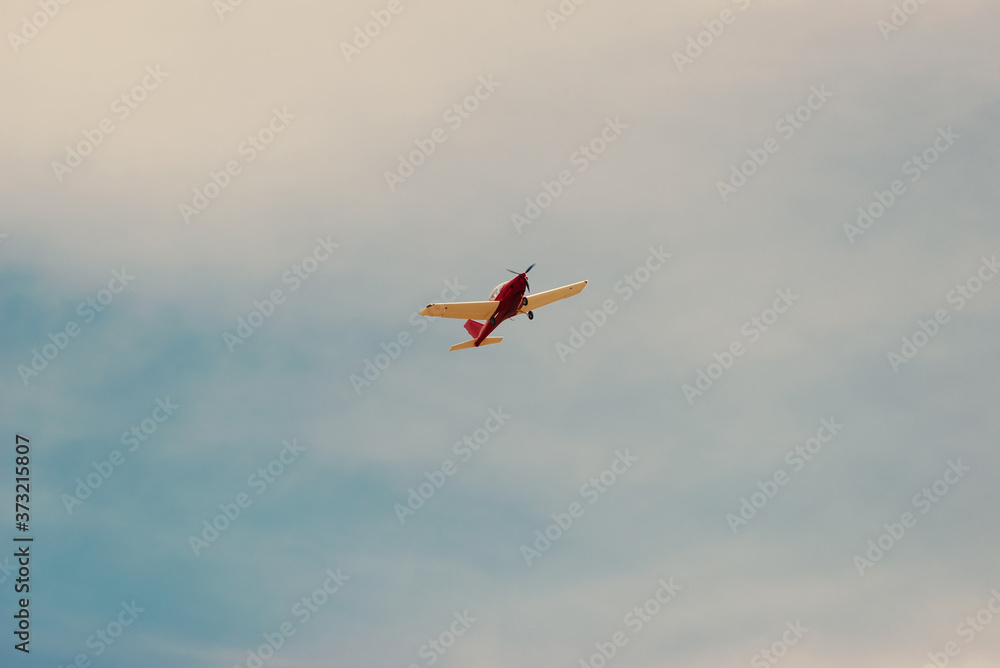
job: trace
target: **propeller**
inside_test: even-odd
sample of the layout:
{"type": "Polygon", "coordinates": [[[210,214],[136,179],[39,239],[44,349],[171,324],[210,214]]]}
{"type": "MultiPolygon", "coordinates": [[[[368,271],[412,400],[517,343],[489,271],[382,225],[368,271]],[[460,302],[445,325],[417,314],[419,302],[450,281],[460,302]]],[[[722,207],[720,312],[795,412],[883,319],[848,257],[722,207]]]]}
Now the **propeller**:
{"type": "MultiPolygon", "coordinates": [[[[533,263],[522,273],[526,275],[534,267],[536,263],[533,263]]],[[[525,275],[525,280],[527,291],[530,292],[530,286],[525,275]]],[[[518,275],[523,272],[517,272],[513,270],[505,269],[509,272],[518,275]]]]}

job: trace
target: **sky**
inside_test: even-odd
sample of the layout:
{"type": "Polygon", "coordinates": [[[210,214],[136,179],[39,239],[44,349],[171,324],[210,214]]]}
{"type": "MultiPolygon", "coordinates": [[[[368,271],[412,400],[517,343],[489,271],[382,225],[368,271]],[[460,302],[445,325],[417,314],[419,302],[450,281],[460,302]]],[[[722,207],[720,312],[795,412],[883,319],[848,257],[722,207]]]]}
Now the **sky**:
{"type": "Polygon", "coordinates": [[[1000,653],[997,449],[998,226],[999,6],[986,0],[865,2],[514,0],[510,2],[176,0],[172,2],[13,0],[0,8],[0,289],[3,540],[3,666],[291,668],[328,666],[841,667],[995,666],[1000,653]],[[501,325],[502,344],[449,353],[468,337],[459,321],[418,316],[429,302],[485,300],[494,286],[530,266],[534,292],[588,279],[585,292],[501,325]],[[29,520],[16,526],[17,436],[28,440],[29,520]],[[28,593],[16,592],[18,537],[31,537],[28,593]],[[15,649],[19,596],[28,596],[30,653],[15,649]]]}

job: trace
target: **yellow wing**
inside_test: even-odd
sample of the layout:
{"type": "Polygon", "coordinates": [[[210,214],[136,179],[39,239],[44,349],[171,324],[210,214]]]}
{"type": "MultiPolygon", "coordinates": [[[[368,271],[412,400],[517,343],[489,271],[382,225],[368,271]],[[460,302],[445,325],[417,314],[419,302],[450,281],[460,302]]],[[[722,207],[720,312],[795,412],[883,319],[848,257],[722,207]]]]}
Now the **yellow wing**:
{"type": "Polygon", "coordinates": [[[559,300],[565,299],[580,293],[587,286],[588,281],[584,280],[573,284],[550,290],[534,294],[527,297],[527,304],[522,306],[517,313],[523,313],[540,308],[559,300]]]}
{"type": "Polygon", "coordinates": [[[498,305],[497,301],[479,301],[472,302],[438,303],[430,304],[419,313],[423,316],[451,318],[467,320],[487,320],[494,314],[498,305]]]}

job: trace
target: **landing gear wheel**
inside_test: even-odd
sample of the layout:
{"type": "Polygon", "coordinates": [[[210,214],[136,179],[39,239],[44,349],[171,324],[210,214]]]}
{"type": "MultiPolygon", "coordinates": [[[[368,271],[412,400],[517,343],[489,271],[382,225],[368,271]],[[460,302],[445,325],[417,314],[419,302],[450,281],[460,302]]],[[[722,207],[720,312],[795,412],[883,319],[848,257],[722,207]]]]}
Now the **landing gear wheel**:
{"type": "Polygon", "coordinates": [[[490,325],[496,326],[496,321],[495,316],[491,316],[489,320],[490,325]]]}
{"type": "Polygon", "coordinates": [[[534,316],[533,313],[533,311],[529,311],[527,314],[529,320],[532,320],[534,316]]]}
{"type": "Polygon", "coordinates": [[[523,297],[522,300],[522,306],[527,306],[528,304],[528,299],[527,297],[523,297]]]}

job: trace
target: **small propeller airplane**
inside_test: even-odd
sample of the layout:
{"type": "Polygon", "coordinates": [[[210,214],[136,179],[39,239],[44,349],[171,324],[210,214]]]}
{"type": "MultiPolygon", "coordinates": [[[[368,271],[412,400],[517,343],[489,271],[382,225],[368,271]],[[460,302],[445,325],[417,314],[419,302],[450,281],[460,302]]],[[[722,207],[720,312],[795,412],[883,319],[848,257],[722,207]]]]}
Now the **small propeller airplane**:
{"type": "Polygon", "coordinates": [[[502,341],[504,337],[488,337],[491,332],[502,322],[515,316],[526,313],[530,321],[534,317],[533,310],[557,301],[579,294],[589,283],[585,280],[569,285],[528,296],[524,294],[531,291],[526,275],[536,264],[532,264],[523,272],[519,273],[508,269],[515,277],[497,286],[492,292],[488,301],[442,303],[431,303],[419,313],[423,316],[466,319],[464,327],[473,339],[452,346],[449,351],[454,351],[498,343],[502,341]],[[488,321],[482,323],[476,320],[488,321]]]}

